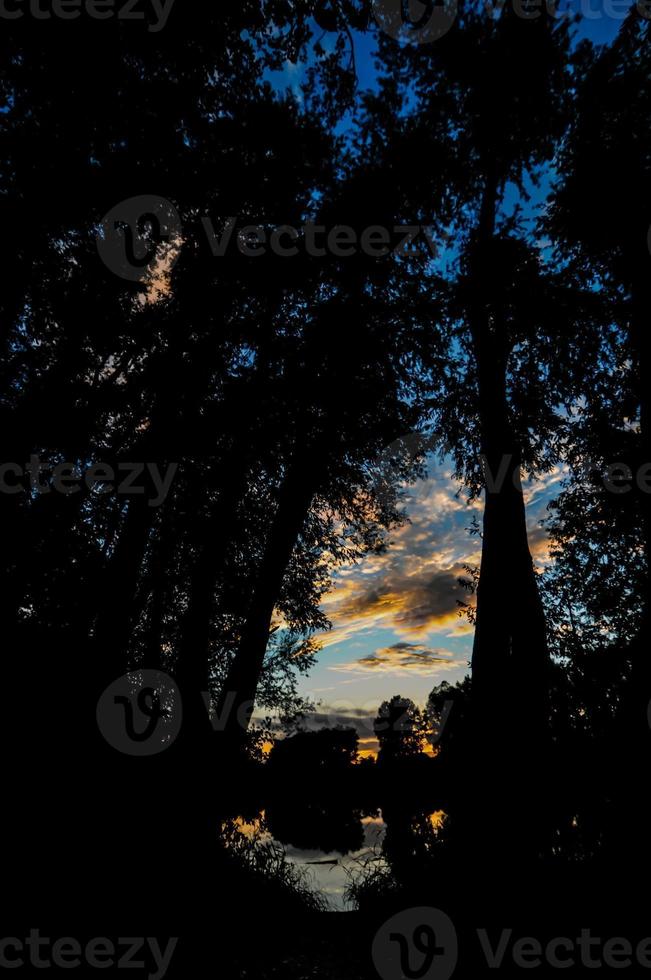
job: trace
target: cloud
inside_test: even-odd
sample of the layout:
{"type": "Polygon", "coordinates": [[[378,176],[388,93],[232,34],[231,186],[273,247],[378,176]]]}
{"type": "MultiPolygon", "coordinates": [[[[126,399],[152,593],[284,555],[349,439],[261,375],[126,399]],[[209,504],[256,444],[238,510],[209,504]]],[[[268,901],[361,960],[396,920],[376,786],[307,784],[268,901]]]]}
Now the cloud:
{"type": "Polygon", "coordinates": [[[334,628],[320,638],[324,648],[366,635],[375,629],[390,630],[396,634],[396,639],[414,643],[427,642],[429,633],[438,632],[448,636],[462,636],[468,632],[467,624],[459,615],[459,601],[466,602],[469,594],[459,585],[458,578],[467,576],[463,564],[478,564],[480,539],[467,531],[481,511],[481,502],[468,499],[452,476],[450,469],[432,462],[428,479],[417,481],[415,485],[405,489],[404,506],[410,522],[392,531],[385,553],[366,557],[360,565],[342,569],[337,573],[332,589],[321,603],[334,628]]]}
{"type": "Polygon", "coordinates": [[[390,646],[379,649],[372,654],[351,662],[331,666],[330,670],[345,672],[399,674],[412,673],[420,675],[427,675],[442,669],[456,669],[459,665],[450,651],[444,650],[435,651],[421,644],[399,642],[390,646]]]}
{"type": "Polygon", "coordinates": [[[541,567],[545,566],[550,560],[550,548],[551,544],[549,537],[545,528],[540,526],[529,529],[529,545],[533,561],[536,566],[541,567]]]}
{"type": "Polygon", "coordinates": [[[323,728],[335,728],[340,727],[353,728],[362,742],[375,741],[373,724],[378,712],[380,701],[376,700],[364,707],[345,706],[340,704],[322,705],[318,711],[306,713],[300,724],[301,730],[317,731],[323,728]]]}
{"type": "MultiPolygon", "coordinates": [[[[410,522],[392,532],[387,550],[382,554],[367,557],[360,565],[340,570],[328,595],[323,600],[323,609],[334,628],[320,638],[324,648],[369,635],[374,630],[391,630],[399,641],[433,644],[436,633],[447,639],[470,637],[474,629],[460,612],[459,602],[473,602],[471,595],[459,585],[459,579],[469,577],[464,566],[478,566],[481,558],[481,539],[477,533],[469,533],[484,508],[482,499],[469,499],[453,476],[449,466],[431,464],[428,478],[406,489],[405,506],[410,522]]],[[[526,484],[525,491],[528,507],[529,538],[532,556],[539,567],[548,561],[548,537],[540,522],[563,474],[559,467],[526,484]]],[[[379,667],[367,664],[369,672],[379,667]]]]}
{"type": "Polygon", "coordinates": [[[370,628],[382,627],[391,629],[409,641],[420,640],[432,629],[451,633],[460,625],[459,604],[467,599],[467,593],[459,583],[459,578],[467,576],[462,564],[458,564],[445,568],[438,567],[436,563],[416,554],[406,555],[402,554],[399,559],[376,568],[374,574],[339,580],[335,589],[324,602],[324,607],[335,628],[325,639],[324,646],[332,645],[370,628]]]}

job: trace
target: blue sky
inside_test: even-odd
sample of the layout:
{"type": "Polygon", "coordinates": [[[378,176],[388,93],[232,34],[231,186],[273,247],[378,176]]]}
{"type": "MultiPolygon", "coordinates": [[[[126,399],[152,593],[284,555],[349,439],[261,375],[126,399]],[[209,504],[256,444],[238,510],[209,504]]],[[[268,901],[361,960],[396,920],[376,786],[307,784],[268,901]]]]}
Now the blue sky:
{"type": "MultiPolygon", "coordinates": [[[[568,12],[581,15],[573,30],[576,41],[587,38],[595,44],[609,44],[615,36],[629,9],[636,5],[630,0],[555,0],[559,13],[568,12]]],[[[350,32],[355,44],[355,59],[359,90],[373,88],[376,78],[374,59],[377,46],[375,33],[354,31],[350,32]]],[[[277,90],[289,89],[299,96],[305,65],[287,62],[282,72],[269,72],[267,76],[277,90]]],[[[323,32],[314,24],[316,35],[325,51],[333,47],[336,35],[323,32]]],[[[512,0],[484,0],[489,10],[495,4],[512,2],[512,0]]],[[[545,10],[545,3],[551,4],[553,0],[540,0],[541,10],[545,10]]]]}

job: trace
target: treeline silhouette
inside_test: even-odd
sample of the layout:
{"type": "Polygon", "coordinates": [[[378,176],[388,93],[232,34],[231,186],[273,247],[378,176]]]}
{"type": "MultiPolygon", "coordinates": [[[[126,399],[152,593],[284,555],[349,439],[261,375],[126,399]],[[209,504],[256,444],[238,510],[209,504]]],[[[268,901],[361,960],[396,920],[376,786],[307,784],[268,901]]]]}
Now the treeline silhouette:
{"type": "MultiPolygon", "coordinates": [[[[650,500],[649,362],[651,174],[648,22],[633,8],[609,47],[573,39],[571,19],[521,18],[508,3],[496,19],[475,3],[461,3],[452,29],[430,45],[404,45],[378,30],[369,0],[241,2],[224,8],[177,6],[163,32],[151,34],[146,23],[14,20],[3,22],[1,84],[2,337],[0,415],[2,455],[0,612],[4,639],[3,748],[12,786],[4,807],[8,882],[17,916],[33,909],[35,880],[45,916],[123,915],[126,922],[213,914],[196,881],[221,874],[218,820],[237,813],[273,773],[300,807],[346,772],[339,790],[381,807],[408,786],[414,799],[442,801],[449,818],[436,866],[457,869],[457,882],[518,879],[533,898],[540,875],[592,882],[616,880],[618,867],[648,868],[650,500]],[[450,459],[470,495],[484,497],[480,569],[476,569],[472,682],[430,698],[430,719],[454,701],[431,760],[412,751],[421,734],[397,728],[388,704],[378,765],[353,765],[351,735],[297,735],[277,744],[265,765],[251,707],[291,722],[308,710],[297,688],[318,653],[317,633],[329,625],[319,604],[338,568],[382,552],[405,519],[401,492],[436,457],[450,459]],[[114,679],[138,668],[164,671],[177,682],[184,708],[180,734],[165,751],[146,759],[115,752],[96,721],[97,700],[114,679]],[[430,226],[438,255],[418,243],[400,254],[331,248],[248,256],[236,245],[213,255],[202,218],[221,232],[234,215],[238,226],[351,228],[386,228],[391,249],[399,226],[430,226]],[[105,214],[138,195],[160,195],[178,214],[180,234],[168,244],[156,243],[140,280],[121,278],[97,253],[105,214]],[[79,470],[139,463],[178,469],[159,507],[148,469],[123,493],[85,485],[70,494],[51,488],[48,473],[63,462],[79,470]],[[557,471],[564,476],[549,524],[555,562],[542,576],[532,562],[521,477],[557,471]],[[364,91],[358,76],[361,42],[378,45],[374,82],[364,91]],[[300,68],[301,94],[285,90],[287,65],[300,68]]],[[[436,901],[437,878],[416,861],[403,876],[404,895],[436,901]]],[[[229,866],[224,879],[234,910],[249,891],[229,866]]]]}
{"type": "MultiPolygon", "coordinates": [[[[277,839],[284,843],[283,835],[276,832],[269,810],[280,804],[287,813],[286,819],[309,835],[312,831],[313,818],[300,816],[302,804],[309,810],[315,804],[323,811],[331,811],[332,818],[318,817],[319,826],[337,828],[336,808],[344,805],[369,813],[387,809],[394,800],[399,799],[406,813],[429,806],[429,812],[448,809],[450,778],[447,754],[440,751],[443,744],[450,745],[459,737],[453,733],[461,724],[470,684],[467,680],[453,687],[444,681],[431,693],[427,709],[421,711],[412,700],[398,695],[382,703],[373,726],[377,741],[377,754],[365,755],[360,752],[359,736],[355,729],[341,725],[310,730],[302,729],[273,741],[266,760],[258,762],[256,776],[250,782],[251,793],[245,807],[241,797],[237,803],[251,816],[264,809],[270,830],[277,839]],[[301,795],[296,799],[295,788],[301,785],[301,795]]],[[[320,846],[321,850],[340,850],[320,846]]]]}

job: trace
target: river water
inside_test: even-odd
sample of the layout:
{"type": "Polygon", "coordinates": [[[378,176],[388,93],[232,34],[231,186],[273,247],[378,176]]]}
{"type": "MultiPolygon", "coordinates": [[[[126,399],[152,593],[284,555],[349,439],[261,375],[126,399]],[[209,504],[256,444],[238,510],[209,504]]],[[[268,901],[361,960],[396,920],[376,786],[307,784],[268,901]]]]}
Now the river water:
{"type": "MultiPolygon", "coordinates": [[[[299,869],[304,882],[311,891],[321,895],[332,911],[351,911],[355,905],[347,895],[347,890],[353,879],[359,880],[373,871],[384,869],[388,866],[383,853],[383,844],[388,828],[379,809],[376,815],[360,816],[359,848],[342,850],[299,847],[288,841],[278,841],[268,829],[264,810],[253,819],[236,818],[234,822],[236,832],[246,838],[253,847],[272,844],[283,850],[287,862],[299,869]]],[[[442,825],[444,817],[443,811],[436,811],[428,816],[432,827],[435,831],[442,825]]]]}

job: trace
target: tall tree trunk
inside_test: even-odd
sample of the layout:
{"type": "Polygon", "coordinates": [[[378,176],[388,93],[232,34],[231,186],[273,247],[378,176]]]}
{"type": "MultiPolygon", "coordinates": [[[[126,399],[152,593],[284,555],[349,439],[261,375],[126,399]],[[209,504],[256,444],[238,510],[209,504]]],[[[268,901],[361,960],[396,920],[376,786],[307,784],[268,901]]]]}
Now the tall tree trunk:
{"type": "Polygon", "coordinates": [[[239,643],[220,695],[217,711],[228,748],[236,752],[242,747],[249,724],[269,639],[272,616],[294,548],[307,516],[319,482],[319,473],[316,453],[298,456],[290,466],[281,489],[277,508],[264,553],[253,588],[248,612],[239,643]]]}
{"type": "Polygon", "coordinates": [[[265,389],[270,360],[270,336],[261,339],[257,372],[242,391],[235,390],[229,415],[237,419],[237,433],[231,446],[221,462],[221,470],[225,477],[215,511],[209,518],[198,546],[198,554],[191,572],[188,607],[183,621],[175,674],[185,700],[188,721],[204,736],[208,719],[205,697],[209,691],[208,660],[211,622],[214,608],[216,586],[225,566],[228,549],[235,536],[239,506],[246,493],[249,474],[254,461],[255,432],[261,396],[265,389]]]}
{"type": "Polygon", "coordinates": [[[107,674],[112,671],[118,673],[126,668],[125,656],[129,641],[130,629],[140,571],[153,521],[153,513],[144,495],[131,497],[123,527],[117,541],[114,553],[99,580],[101,591],[98,613],[94,624],[95,644],[98,659],[97,668],[110,680],[107,674]]]}
{"type": "Polygon", "coordinates": [[[243,440],[239,440],[222,464],[222,470],[228,477],[222,489],[215,512],[209,517],[191,574],[188,607],[183,621],[175,674],[183,696],[187,720],[204,736],[209,725],[206,697],[209,691],[208,661],[211,623],[214,609],[216,586],[225,566],[228,549],[236,534],[238,507],[245,494],[250,467],[249,457],[242,447],[246,442],[246,433],[243,440]]]}
{"type": "Polygon", "coordinates": [[[542,846],[543,801],[538,785],[543,773],[547,735],[549,664],[544,615],[528,543],[525,504],[520,479],[521,451],[510,423],[507,393],[507,364],[510,347],[505,325],[490,315],[486,298],[490,294],[484,263],[494,233],[498,188],[493,174],[488,177],[482,203],[474,280],[475,300],[471,315],[471,329],[478,372],[481,445],[486,481],[481,564],[477,598],[476,626],[472,658],[472,686],[475,780],[473,810],[481,805],[480,827],[476,842],[496,855],[534,853],[542,846]]]}

